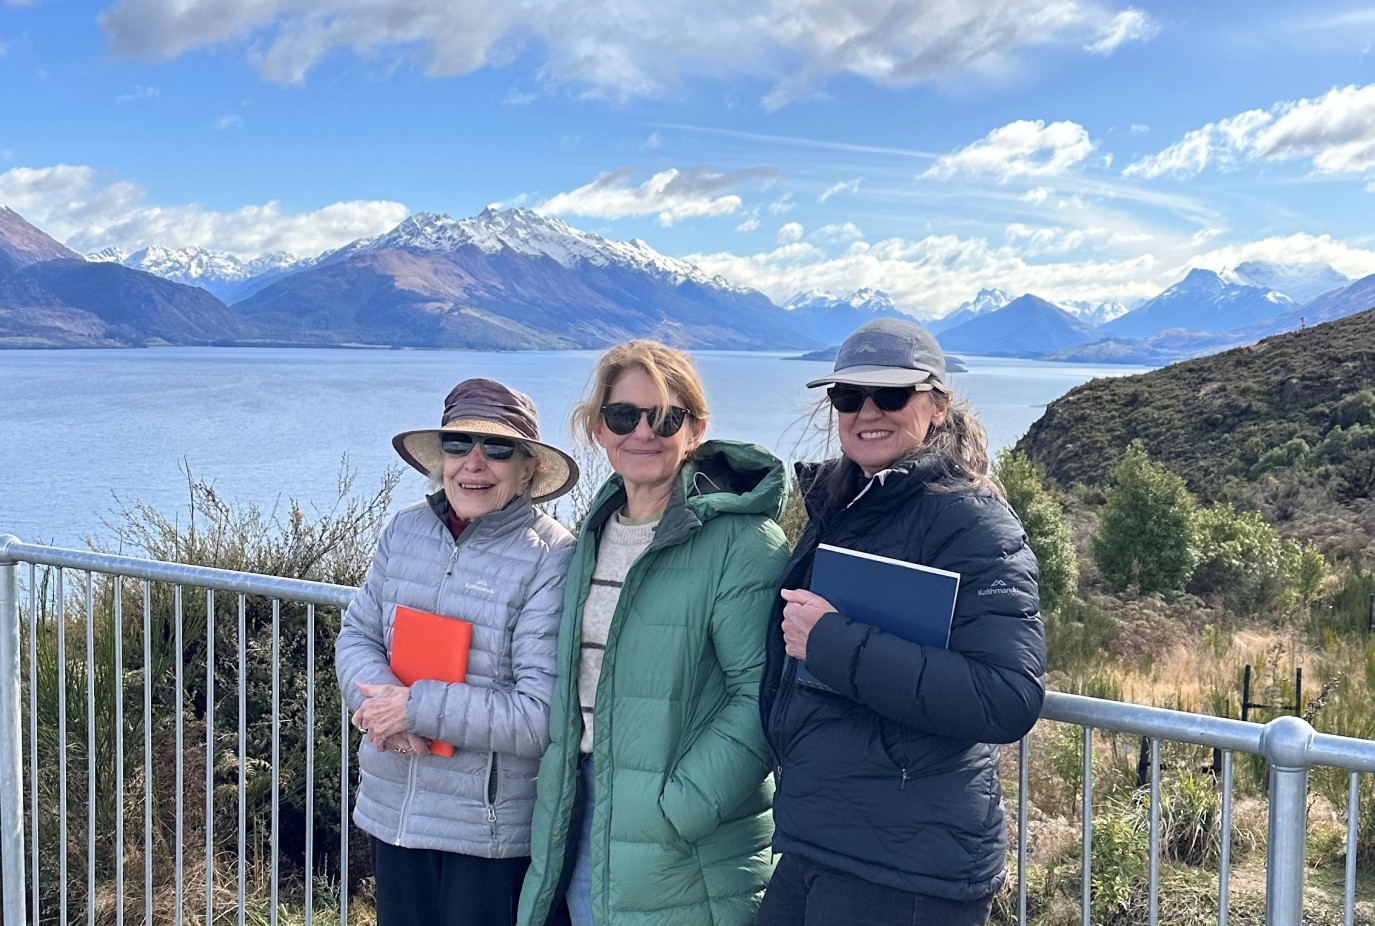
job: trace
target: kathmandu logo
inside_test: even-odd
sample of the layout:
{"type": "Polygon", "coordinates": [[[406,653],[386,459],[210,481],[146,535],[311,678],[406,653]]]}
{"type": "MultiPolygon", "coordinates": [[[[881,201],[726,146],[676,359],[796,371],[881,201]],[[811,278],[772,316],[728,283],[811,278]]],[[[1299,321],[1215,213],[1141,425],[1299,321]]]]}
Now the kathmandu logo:
{"type": "Polygon", "coordinates": [[[479,579],[465,583],[463,591],[489,598],[494,597],[496,593],[496,589],[484,579],[480,578],[479,579]]]}
{"type": "Polygon", "coordinates": [[[868,343],[859,345],[854,349],[854,353],[876,353],[878,349],[873,345],[868,343]]]}
{"type": "Polygon", "coordinates": [[[997,579],[987,588],[976,592],[980,596],[1016,594],[1016,589],[1001,579],[997,579]]]}

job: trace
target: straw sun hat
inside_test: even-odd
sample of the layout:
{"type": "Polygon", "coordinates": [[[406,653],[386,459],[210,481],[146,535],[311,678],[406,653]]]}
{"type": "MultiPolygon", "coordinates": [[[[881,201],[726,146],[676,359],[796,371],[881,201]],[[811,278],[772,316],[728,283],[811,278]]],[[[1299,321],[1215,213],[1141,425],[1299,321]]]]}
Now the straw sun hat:
{"type": "Polygon", "coordinates": [[[579,476],[579,469],[571,456],[561,450],[541,441],[537,414],[533,401],[527,396],[491,379],[471,378],[457,384],[446,398],[440,427],[405,431],[398,434],[392,440],[393,447],[406,463],[428,476],[442,471],[444,455],[440,446],[440,436],[446,432],[459,432],[481,436],[495,436],[511,438],[524,444],[540,463],[529,491],[534,502],[543,502],[565,494],[573,488],[579,476]]]}

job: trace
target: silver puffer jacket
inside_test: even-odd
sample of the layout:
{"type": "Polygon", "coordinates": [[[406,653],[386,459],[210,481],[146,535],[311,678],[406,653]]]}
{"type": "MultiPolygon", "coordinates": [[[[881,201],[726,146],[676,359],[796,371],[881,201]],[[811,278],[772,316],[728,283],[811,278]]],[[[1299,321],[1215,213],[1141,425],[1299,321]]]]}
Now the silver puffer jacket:
{"type": "Polygon", "coordinates": [[[350,713],[362,705],[356,683],[400,684],[389,668],[395,608],[402,605],[469,620],[474,626],[465,684],[421,681],[412,686],[407,707],[407,728],[414,734],[456,745],[453,757],[413,756],[378,751],[365,739],[359,751],[360,778],[353,820],[362,830],[391,844],[493,858],[528,855],[536,773],[548,740],[548,717],[565,576],[574,547],[574,537],[553,519],[535,510],[527,495],[516,499],[499,511],[475,519],[455,543],[444,521],[447,505],[442,493],[402,510],[384,530],[366,581],[344,614],[335,651],[338,680],[350,713]]]}

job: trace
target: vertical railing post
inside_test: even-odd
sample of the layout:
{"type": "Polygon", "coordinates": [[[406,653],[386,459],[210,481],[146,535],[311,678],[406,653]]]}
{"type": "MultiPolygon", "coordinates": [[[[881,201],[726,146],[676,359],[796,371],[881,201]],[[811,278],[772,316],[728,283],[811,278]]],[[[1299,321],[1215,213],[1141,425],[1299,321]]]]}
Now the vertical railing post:
{"type": "Polygon", "coordinates": [[[1270,764],[1269,824],[1268,828],[1266,920],[1267,926],[1301,926],[1303,906],[1308,770],[1309,765],[1308,750],[1314,734],[1313,728],[1301,718],[1286,716],[1277,718],[1266,724],[1261,737],[1261,751],[1270,764]]]}
{"type": "Polygon", "coordinates": [[[13,535],[0,535],[0,852],[2,856],[4,905],[3,926],[24,926],[26,918],[25,875],[24,871],[25,849],[23,806],[24,794],[21,743],[21,716],[22,694],[20,668],[21,613],[19,590],[19,563],[8,556],[9,545],[20,542],[13,535]]]}

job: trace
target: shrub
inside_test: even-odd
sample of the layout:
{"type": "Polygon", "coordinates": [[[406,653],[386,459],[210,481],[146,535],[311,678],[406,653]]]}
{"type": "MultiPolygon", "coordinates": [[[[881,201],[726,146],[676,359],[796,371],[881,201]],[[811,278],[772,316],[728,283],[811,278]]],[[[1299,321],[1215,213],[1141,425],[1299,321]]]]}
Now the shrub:
{"type": "Polygon", "coordinates": [[[1200,510],[1194,520],[1200,559],[1189,585],[1189,591],[1199,595],[1218,594],[1235,610],[1256,611],[1266,606],[1280,606],[1293,552],[1284,547],[1277,532],[1257,512],[1238,512],[1229,504],[1215,504],[1200,510]]]}
{"type": "Polygon", "coordinates": [[[1336,413],[1338,425],[1348,428],[1354,425],[1375,425],[1375,392],[1367,388],[1348,395],[1341,399],[1337,404],[1336,413]]]}
{"type": "Polygon", "coordinates": [[[1093,557],[1105,581],[1120,591],[1135,585],[1141,593],[1183,590],[1192,575],[1199,555],[1194,530],[1195,501],[1182,479],[1151,460],[1139,442],[1134,442],[1114,470],[1099,526],[1092,539],[1093,557]]]}
{"type": "Polygon", "coordinates": [[[1040,568],[1039,590],[1042,612],[1056,612],[1076,594],[1078,587],[1078,563],[1064,506],[1048,487],[1043,470],[1024,454],[1005,449],[995,460],[993,475],[1003,487],[1007,501],[1020,518],[1040,568]]]}

